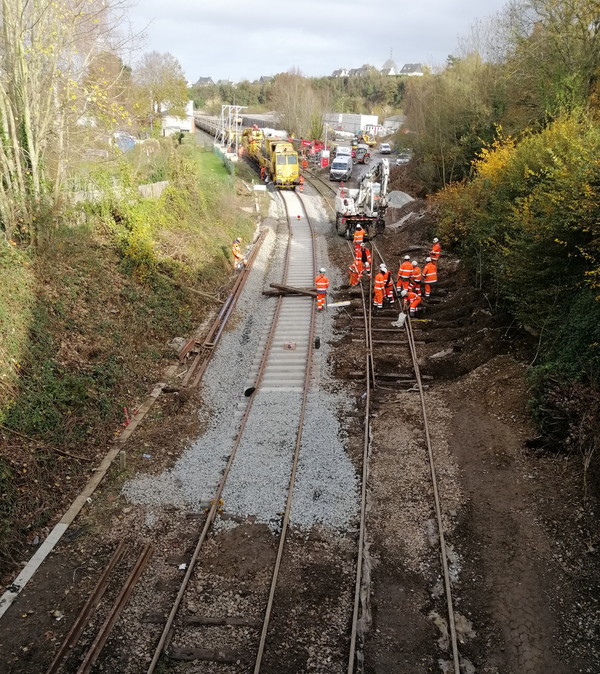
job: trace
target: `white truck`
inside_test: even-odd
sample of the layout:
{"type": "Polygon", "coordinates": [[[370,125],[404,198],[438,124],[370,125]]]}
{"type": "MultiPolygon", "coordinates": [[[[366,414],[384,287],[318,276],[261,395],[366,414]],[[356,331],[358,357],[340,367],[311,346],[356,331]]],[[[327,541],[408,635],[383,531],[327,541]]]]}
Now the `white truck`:
{"type": "Polygon", "coordinates": [[[342,187],[338,189],[335,202],[336,210],[336,232],[351,241],[357,224],[360,223],[369,238],[373,238],[377,233],[383,232],[385,225],[384,217],[387,207],[387,199],[389,175],[389,162],[387,158],[383,158],[364,174],[360,180],[358,188],[352,188],[342,187]]]}

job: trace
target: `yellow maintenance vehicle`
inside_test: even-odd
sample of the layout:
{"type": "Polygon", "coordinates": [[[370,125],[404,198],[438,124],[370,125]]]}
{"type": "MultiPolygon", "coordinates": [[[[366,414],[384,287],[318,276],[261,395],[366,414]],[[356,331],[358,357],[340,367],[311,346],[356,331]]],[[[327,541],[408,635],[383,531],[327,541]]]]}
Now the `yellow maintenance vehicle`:
{"type": "Polygon", "coordinates": [[[293,145],[287,138],[272,136],[266,136],[260,128],[255,127],[243,130],[242,143],[249,158],[257,164],[261,170],[261,174],[265,172],[274,185],[282,189],[287,188],[294,190],[300,181],[298,154],[293,145]]]}
{"type": "Polygon", "coordinates": [[[362,143],[366,144],[370,147],[374,147],[376,144],[376,140],[365,132],[361,131],[358,136],[358,143],[362,143]]]}

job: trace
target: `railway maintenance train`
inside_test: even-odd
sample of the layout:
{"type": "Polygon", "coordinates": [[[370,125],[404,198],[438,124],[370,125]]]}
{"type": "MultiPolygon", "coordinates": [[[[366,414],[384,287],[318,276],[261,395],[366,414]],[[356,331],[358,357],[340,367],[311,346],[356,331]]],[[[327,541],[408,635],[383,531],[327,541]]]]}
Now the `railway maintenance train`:
{"type": "Polygon", "coordinates": [[[293,145],[287,138],[266,135],[264,130],[254,126],[243,130],[242,136],[242,144],[248,157],[254,161],[259,167],[265,171],[275,186],[282,189],[288,188],[294,190],[300,181],[298,154],[293,145]]]}

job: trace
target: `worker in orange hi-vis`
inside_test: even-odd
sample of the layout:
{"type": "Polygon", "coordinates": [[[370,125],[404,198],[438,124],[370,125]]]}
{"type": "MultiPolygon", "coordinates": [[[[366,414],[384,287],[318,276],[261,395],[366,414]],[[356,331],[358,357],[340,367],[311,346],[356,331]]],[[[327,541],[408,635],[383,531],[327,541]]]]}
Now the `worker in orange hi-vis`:
{"type": "Polygon", "coordinates": [[[412,290],[401,290],[401,296],[403,303],[403,308],[409,310],[410,317],[414,317],[416,314],[418,306],[422,300],[421,296],[412,290]]]}
{"type": "Polygon", "coordinates": [[[429,256],[430,256],[432,261],[437,264],[442,252],[441,243],[440,245],[439,240],[436,236],[433,240],[432,248],[429,256]]]}
{"type": "Polygon", "coordinates": [[[304,178],[301,174],[299,177],[299,191],[302,192],[304,191],[304,178]]]}
{"type": "Polygon", "coordinates": [[[370,278],[371,274],[372,262],[372,256],[371,252],[367,246],[363,242],[361,245],[355,248],[355,259],[360,260],[362,268],[362,275],[365,277],[370,278]]]}
{"type": "Polygon", "coordinates": [[[232,252],[234,268],[236,269],[240,269],[246,265],[246,260],[241,250],[241,238],[237,237],[233,242],[231,246],[231,252],[232,252]]]}
{"type": "Polygon", "coordinates": [[[362,262],[359,258],[355,258],[349,268],[349,285],[352,287],[357,286],[359,282],[363,272],[363,267],[362,262]]]}
{"type": "Polygon", "coordinates": [[[318,274],[315,279],[315,284],[317,295],[317,311],[320,311],[324,309],[326,304],[326,298],[327,290],[329,286],[329,280],[325,274],[326,271],[325,268],[321,268],[318,274]]]}
{"type": "Polygon", "coordinates": [[[416,292],[420,297],[421,293],[421,289],[422,271],[418,264],[416,260],[413,260],[411,264],[412,264],[412,270],[409,282],[409,290],[416,292]]]}
{"type": "Polygon", "coordinates": [[[355,231],[353,237],[353,244],[355,248],[361,245],[364,241],[365,231],[360,224],[356,224],[355,231]]]}
{"type": "Polygon", "coordinates": [[[379,271],[374,280],[374,293],[373,302],[376,309],[383,309],[383,304],[387,274],[387,268],[385,264],[380,264],[379,271]]]}
{"type": "Polygon", "coordinates": [[[425,292],[425,296],[426,298],[430,297],[432,284],[437,283],[437,267],[436,263],[432,261],[431,257],[427,257],[422,272],[425,292]]]}
{"type": "Polygon", "coordinates": [[[393,280],[392,273],[386,268],[384,275],[385,279],[384,284],[384,302],[389,304],[393,304],[394,299],[393,286],[393,280]]]}
{"type": "Polygon", "coordinates": [[[396,286],[399,293],[402,289],[408,290],[409,286],[410,278],[412,274],[413,268],[409,255],[405,255],[404,259],[400,266],[398,271],[397,286],[396,286]]]}

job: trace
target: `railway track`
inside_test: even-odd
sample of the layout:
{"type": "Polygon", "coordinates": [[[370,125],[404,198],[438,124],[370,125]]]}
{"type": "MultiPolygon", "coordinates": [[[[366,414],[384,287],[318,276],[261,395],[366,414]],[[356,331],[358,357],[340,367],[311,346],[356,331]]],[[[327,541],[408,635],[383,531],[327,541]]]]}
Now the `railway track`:
{"type": "MultiPolygon", "coordinates": [[[[419,393],[424,436],[430,472],[433,501],[437,524],[441,570],[443,579],[449,637],[453,670],[454,674],[460,674],[460,659],[448,558],[442,518],[442,506],[439,493],[434,454],[429,426],[423,379],[420,372],[413,322],[407,315],[404,325],[405,339],[390,340],[387,333],[385,339],[374,339],[373,334],[382,329],[387,332],[391,329],[374,327],[372,306],[372,280],[370,279],[368,293],[361,287],[363,327],[364,331],[366,395],[364,421],[365,434],[364,441],[359,551],[359,563],[357,567],[350,653],[347,672],[361,671],[363,659],[359,648],[368,609],[369,588],[363,565],[363,552],[366,533],[366,512],[367,506],[366,493],[371,437],[370,421],[373,389],[378,386],[375,360],[373,356],[374,344],[394,345],[400,343],[407,345],[414,374],[413,379],[399,379],[400,384],[410,383],[412,388],[419,393]]],[[[385,264],[385,260],[376,246],[372,244],[373,253],[385,264]]],[[[395,305],[401,310],[399,298],[395,295],[395,305]]],[[[393,328],[394,332],[400,332],[401,328],[393,328]]],[[[373,275],[379,264],[374,264],[373,275]]]]}
{"type": "MultiPolygon", "coordinates": [[[[276,298],[268,328],[265,332],[244,386],[245,395],[239,404],[234,421],[238,426],[231,453],[177,595],[167,619],[147,673],[154,672],[164,652],[173,659],[190,660],[206,660],[227,664],[248,664],[250,654],[254,653],[254,673],[260,672],[268,637],[270,621],[290,518],[296,474],[302,439],[302,432],[309,388],[316,319],[313,299],[305,296],[287,296],[276,298]],[[240,615],[236,617],[202,616],[200,620],[194,620],[194,616],[179,614],[188,586],[201,566],[201,552],[218,512],[221,498],[238,451],[244,443],[258,441],[252,435],[256,426],[252,416],[273,405],[283,396],[292,397],[296,402],[295,436],[285,508],[281,519],[279,541],[273,564],[272,578],[265,588],[264,576],[255,583],[260,590],[268,589],[266,597],[259,591],[251,603],[265,606],[261,621],[254,616],[240,615]],[[248,645],[235,652],[225,647],[214,646],[214,634],[200,634],[201,626],[214,627],[220,624],[245,628],[248,645]],[[212,648],[205,647],[208,641],[212,648]]],[[[287,214],[290,235],[281,280],[285,285],[312,286],[316,270],[316,257],[311,224],[298,196],[287,192],[281,195],[287,214]]],[[[271,443],[276,447],[278,438],[270,438],[271,443]]],[[[269,442],[264,435],[260,442],[269,442]]]]}

